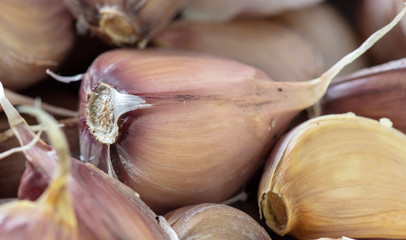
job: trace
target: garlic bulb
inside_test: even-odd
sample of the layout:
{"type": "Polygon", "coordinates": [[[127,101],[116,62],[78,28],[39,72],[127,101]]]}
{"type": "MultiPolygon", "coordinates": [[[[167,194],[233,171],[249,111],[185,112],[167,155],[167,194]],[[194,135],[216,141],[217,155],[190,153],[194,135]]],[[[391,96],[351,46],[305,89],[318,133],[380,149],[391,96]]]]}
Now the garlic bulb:
{"type": "Polygon", "coordinates": [[[406,164],[405,153],[406,135],[392,127],[388,118],[378,121],[362,117],[358,117],[353,114],[344,114],[340,115],[327,115],[307,121],[293,129],[278,143],[267,163],[260,184],[258,194],[258,203],[268,226],[274,231],[281,235],[289,234],[299,239],[312,239],[324,237],[337,238],[343,236],[354,238],[383,238],[402,239],[406,238],[406,220],[403,216],[406,212],[406,192],[405,179],[406,164]]]}
{"type": "Polygon", "coordinates": [[[405,8],[391,23],[373,35],[360,47],[341,60],[319,78],[304,82],[273,82],[260,70],[234,61],[212,56],[188,52],[152,49],[146,50],[123,49],[110,51],[102,54],[93,62],[84,76],[80,93],[80,116],[79,123],[82,160],[94,164],[109,173],[140,193],[142,199],[154,210],[159,213],[183,206],[204,202],[221,202],[243,186],[246,182],[259,167],[270,148],[276,140],[286,129],[290,121],[298,112],[317,103],[324,94],[330,82],[342,68],[362,54],[399,21],[406,10],[405,8]]]}
{"type": "Polygon", "coordinates": [[[224,22],[237,17],[262,17],[276,15],[287,10],[298,9],[317,4],[324,0],[286,0],[282,1],[276,0],[253,0],[249,1],[241,0],[191,0],[190,2],[184,10],[182,16],[186,19],[196,21],[211,21],[224,22]]]}
{"type": "MultiPolygon", "coordinates": [[[[157,217],[146,204],[140,200],[137,194],[116,180],[108,176],[90,164],[85,164],[75,159],[70,159],[69,165],[71,165],[72,170],[70,178],[67,182],[67,188],[71,197],[78,227],[78,239],[167,239],[174,240],[178,239],[176,235],[168,225],[166,221],[157,221],[157,217]]],[[[50,182],[51,177],[57,169],[57,152],[61,147],[54,149],[40,140],[33,147],[24,151],[27,161],[27,168],[21,180],[18,195],[19,199],[35,200],[42,195],[50,182]]],[[[12,128],[19,140],[21,145],[25,145],[31,142],[35,136],[24,120],[6,98],[1,87],[0,96],[0,102],[12,128]]],[[[62,144],[67,149],[67,144],[62,144]]]]}
{"type": "Polygon", "coordinates": [[[67,141],[55,120],[47,114],[37,109],[25,108],[25,112],[29,113],[37,117],[43,123],[47,125],[47,130],[49,139],[56,149],[58,158],[58,166],[50,184],[40,198],[34,202],[26,200],[15,201],[0,205],[0,239],[58,239],[78,239],[78,228],[75,214],[72,203],[72,196],[68,189],[68,182],[71,176],[71,168],[69,152],[67,141]]]}
{"type": "Polygon", "coordinates": [[[271,240],[267,232],[257,222],[244,212],[232,207],[221,204],[205,203],[179,208],[164,215],[168,222],[177,233],[180,240],[195,239],[220,239],[247,240],[251,239],[262,240],[271,240]]]}
{"type": "Polygon", "coordinates": [[[185,4],[186,0],[65,0],[66,4],[77,19],[78,30],[82,32],[88,29],[94,34],[115,45],[128,45],[137,43],[141,46],[144,46],[148,40],[163,28],[185,4]]]}
{"type": "MultiPolygon", "coordinates": [[[[278,16],[277,19],[285,23],[299,33],[304,35],[320,53],[323,60],[323,70],[325,70],[332,66],[338,60],[357,46],[359,40],[355,34],[355,33],[343,15],[338,12],[330,3],[325,2],[314,6],[297,10],[289,11],[278,16]]],[[[363,56],[359,56],[361,57],[349,65],[340,73],[342,75],[351,73],[367,66],[367,59],[363,56]]],[[[297,50],[296,46],[293,50],[297,50]]]]}
{"type": "Polygon", "coordinates": [[[347,76],[337,79],[329,88],[325,96],[321,102],[321,114],[353,112],[357,115],[372,118],[377,120],[383,117],[389,118],[393,123],[395,128],[400,130],[406,133],[406,98],[405,94],[406,88],[406,59],[401,59],[384,64],[364,69],[347,76]]]}
{"type": "Polygon", "coordinates": [[[61,63],[73,45],[74,39],[74,33],[71,18],[66,10],[62,0],[38,0],[34,1],[12,0],[2,0],[0,3],[1,14],[0,33],[0,80],[5,87],[12,89],[21,89],[29,86],[41,80],[45,79],[46,75],[45,70],[48,68],[55,68],[61,63]]]}
{"type": "Polygon", "coordinates": [[[323,66],[323,62],[320,55],[315,46],[300,34],[281,24],[275,21],[267,20],[252,20],[242,19],[221,23],[201,23],[182,21],[176,21],[172,23],[160,33],[157,37],[152,40],[154,44],[161,47],[175,49],[182,49],[206,53],[228,58],[233,59],[257,68],[263,71],[271,78],[276,81],[305,81],[316,77],[321,74],[323,66]]]}
{"type": "MultiPolygon", "coordinates": [[[[403,6],[404,1],[400,0],[363,0],[359,9],[360,14],[359,23],[361,32],[365,38],[370,34],[388,22],[403,6]]],[[[399,25],[379,43],[371,49],[371,55],[374,59],[376,63],[382,63],[406,57],[406,40],[405,36],[406,32],[406,22],[404,19],[399,25]]]]}

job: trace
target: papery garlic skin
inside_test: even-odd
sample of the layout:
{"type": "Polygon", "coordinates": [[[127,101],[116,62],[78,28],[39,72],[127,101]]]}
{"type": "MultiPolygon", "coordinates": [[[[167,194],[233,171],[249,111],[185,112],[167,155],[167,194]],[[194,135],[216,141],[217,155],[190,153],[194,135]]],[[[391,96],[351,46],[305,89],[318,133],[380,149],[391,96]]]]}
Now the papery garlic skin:
{"type": "Polygon", "coordinates": [[[112,44],[121,46],[124,45],[133,45],[137,44],[141,47],[145,46],[149,39],[165,27],[185,4],[188,0],[95,0],[64,0],[71,11],[76,18],[79,32],[89,30],[103,39],[112,44]]]}
{"type": "Polygon", "coordinates": [[[164,215],[168,222],[177,233],[180,240],[195,239],[226,239],[243,240],[247,239],[266,240],[272,240],[263,227],[247,214],[241,210],[222,204],[204,203],[185,207],[171,211],[164,215]]]}
{"type": "Polygon", "coordinates": [[[72,47],[74,42],[74,31],[71,17],[67,11],[65,6],[62,0],[38,0],[34,1],[12,0],[2,0],[0,4],[2,11],[0,33],[0,80],[5,87],[12,89],[21,89],[29,86],[43,79],[47,76],[45,72],[46,68],[55,68],[60,65],[72,47]]]}
{"type": "Polygon", "coordinates": [[[211,21],[216,22],[224,22],[237,17],[261,17],[272,16],[288,10],[298,9],[317,4],[324,0],[286,0],[282,1],[276,0],[253,0],[249,1],[243,0],[191,0],[182,13],[183,18],[189,20],[205,22],[211,21]]]}
{"type": "Polygon", "coordinates": [[[406,213],[406,188],[404,184],[406,166],[405,151],[403,146],[406,141],[406,135],[390,126],[374,120],[356,116],[353,114],[325,115],[312,119],[298,126],[291,131],[278,143],[267,163],[260,184],[258,195],[258,203],[269,228],[281,235],[289,234],[301,239],[314,239],[324,237],[337,238],[343,235],[353,238],[380,238],[403,239],[406,235],[404,214],[406,213]]]}

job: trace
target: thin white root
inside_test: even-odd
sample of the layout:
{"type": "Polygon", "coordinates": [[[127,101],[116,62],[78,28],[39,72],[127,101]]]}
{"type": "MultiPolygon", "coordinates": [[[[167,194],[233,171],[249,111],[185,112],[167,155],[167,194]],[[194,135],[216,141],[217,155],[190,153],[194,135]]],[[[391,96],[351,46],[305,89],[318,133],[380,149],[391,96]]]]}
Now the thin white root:
{"type": "Polygon", "coordinates": [[[50,69],[46,69],[46,73],[56,80],[60,82],[67,83],[78,81],[82,80],[83,74],[79,74],[72,76],[67,77],[65,76],[61,76],[53,72],[50,69]]]}
{"type": "MultiPolygon", "coordinates": [[[[8,98],[12,105],[16,106],[17,105],[27,105],[34,106],[35,104],[35,99],[19,94],[7,89],[4,89],[5,96],[8,98]]],[[[54,115],[56,115],[64,117],[74,117],[78,116],[78,112],[56,106],[41,102],[41,108],[46,111],[54,115]]]]}
{"type": "Polygon", "coordinates": [[[245,191],[241,191],[241,192],[226,200],[222,202],[222,204],[229,205],[230,205],[237,202],[241,201],[242,202],[246,201],[248,197],[248,195],[245,191]]]}
{"type": "Polygon", "coordinates": [[[15,153],[24,151],[28,150],[33,147],[34,147],[36,143],[40,140],[40,137],[42,133],[42,130],[40,130],[33,139],[32,141],[27,144],[23,146],[13,148],[1,153],[0,154],[0,159],[3,159],[15,153]]]}
{"type": "MultiPolygon", "coordinates": [[[[3,142],[9,139],[15,135],[14,131],[11,129],[9,129],[1,133],[0,134],[0,142],[3,142]]],[[[44,129],[46,128],[42,125],[31,125],[30,127],[32,131],[37,132],[46,130],[44,129]]],[[[65,125],[61,123],[57,125],[60,127],[64,127],[65,125]]]]}

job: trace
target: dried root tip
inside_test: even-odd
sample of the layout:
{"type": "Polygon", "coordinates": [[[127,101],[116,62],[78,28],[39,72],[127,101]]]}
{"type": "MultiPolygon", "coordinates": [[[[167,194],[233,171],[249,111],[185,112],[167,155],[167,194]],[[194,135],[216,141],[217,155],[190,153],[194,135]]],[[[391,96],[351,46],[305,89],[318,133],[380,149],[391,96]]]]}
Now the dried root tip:
{"type": "Polygon", "coordinates": [[[134,44],[138,40],[137,35],[134,29],[130,18],[123,13],[119,10],[114,7],[107,6],[100,8],[99,12],[100,16],[99,25],[102,30],[114,43],[119,45],[128,44],[134,44]]]}
{"type": "Polygon", "coordinates": [[[88,114],[87,123],[92,134],[98,141],[104,144],[111,144],[115,142],[118,135],[118,127],[117,122],[120,116],[130,111],[151,107],[152,105],[145,102],[145,100],[135,95],[125,94],[119,92],[109,85],[104,83],[99,83],[99,86],[90,94],[87,108],[88,114]]]}
{"type": "Polygon", "coordinates": [[[289,221],[290,220],[288,214],[285,201],[281,196],[276,193],[270,192],[263,196],[263,200],[261,201],[262,207],[266,220],[267,225],[274,231],[280,235],[285,235],[289,230],[287,229],[289,221]]]}

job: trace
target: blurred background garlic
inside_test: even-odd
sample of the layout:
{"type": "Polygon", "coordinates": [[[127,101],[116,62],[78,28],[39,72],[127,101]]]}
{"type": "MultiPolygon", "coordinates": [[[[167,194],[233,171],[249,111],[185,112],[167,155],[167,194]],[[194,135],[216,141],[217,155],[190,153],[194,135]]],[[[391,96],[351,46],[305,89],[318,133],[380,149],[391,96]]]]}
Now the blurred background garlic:
{"type": "Polygon", "coordinates": [[[360,116],[376,119],[377,120],[384,117],[391,119],[395,128],[400,130],[406,133],[406,59],[400,59],[384,64],[361,70],[347,76],[344,76],[335,80],[328,90],[321,102],[321,114],[341,113],[352,112],[360,116]]]}
{"type": "Polygon", "coordinates": [[[187,6],[182,12],[182,17],[188,20],[206,22],[210,21],[219,22],[227,21],[239,17],[250,17],[263,18],[275,15],[288,10],[297,9],[317,4],[324,0],[286,0],[282,1],[278,0],[253,0],[249,1],[241,0],[191,0],[187,6]]]}
{"type": "Polygon", "coordinates": [[[321,74],[323,67],[323,61],[317,48],[299,33],[294,31],[288,27],[281,23],[269,20],[251,19],[242,19],[219,23],[203,23],[180,20],[172,23],[166,28],[152,41],[154,45],[165,48],[174,49],[181,49],[211,54],[240,61],[241,62],[257,68],[263,71],[274,81],[305,81],[316,77],[321,74]]]}
{"type": "Polygon", "coordinates": [[[392,127],[389,119],[382,119],[378,121],[349,114],[327,115],[309,120],[291,130],[276,146],[266,165],[260,184],[258,194],[258,203],[268,226],[274,231],[281,235],[289,234],[299,239],[314,239],[324,237],[337,238],[343,236],[354,238],[371,238],[402,239],[406,238],[405,220],[406,206],[406,193],[405,178],[406,164],[405,151],[406,135],[392,127]]]}
{"type": "Polygon", "coordinates": [[[115,45],[133,45],[137,43],[141,46],[145,46],[148,40],[157,33],[177,14],[188,0],[95,0],[64,0],[71,11],[77,20],[78,31],[83,33],[85,31],[90,30],[90,32],[115,45]]]}
{"type": "MultiPolygon", "coordinates": [[[[360,45],[360,38],[350,24],[350,22],[344,17],[343,13],[339,12],[335,6],[330,2],[323,2],[323,3],[294,10],[288,11],[277,16],[276,19],[286,24],[299,34],[303,35],[321,55],[321,57],[323,64],[323,71],[330,67],[345,55],[360,45]]],[[[368,65],[368,62],[365,56],[360,56],[360,58],[355,61],[344,69],[339,75],[343,75],[351,73],[368,65]]]]}
{"type": "Polygon", "coordinates": [[[74,31],[71,18],[66,10],[63,0],[37,0],[33,1],[15,0],[4,0],[0,2],[1,13],[0,18],[0,80],[4,86],[11,89],[20,89],[25,88],[45,79],[46,75],[45,70],[48,68],[54,69],[59,66],[69,52],[74,43],[74,31]]]}
{"type": "Polygon", "coordinates": [[[214,239],[253,240],[272,240],[263,227],[260,226],[257,222],[244,212],[232,207],[222,204],[204,203],[176,209],[168,213],[164,216],[177,234],[180,240],[195,239],[214,239]]]}
{"type": "MultiPolygon", "coordinates": [[[[403,6],[404,1],[400,0],[362,0],[359,10],[359,15],[358,22],[361,34],[365,38],[388,22],[389,22],[403,6]]],[[[399,25],[393,29],[394,30],[382,39],[383,40],[371,49],[371,55],[377,64],[406,57],[406,21],[404,18],[399,25]]]]}

